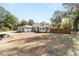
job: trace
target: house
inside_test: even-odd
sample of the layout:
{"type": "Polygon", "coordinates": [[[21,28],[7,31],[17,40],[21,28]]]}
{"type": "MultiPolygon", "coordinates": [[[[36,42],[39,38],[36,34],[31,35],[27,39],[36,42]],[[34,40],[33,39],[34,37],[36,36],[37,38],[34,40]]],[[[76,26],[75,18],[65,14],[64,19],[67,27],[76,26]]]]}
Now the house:
{"type": "Polygon", "coordinates": [[[43,25],[39,24],[35,24],[31,27],[33,27],[32,31],[33,29],[33,32],[50,32],[50,25],[45,24],[43,25]]]}
{"type": "Polygon", "coordinates": [[[26,25],[18,27],[18,32],[32,32],[32,26],[28,25],[26,25]]]}

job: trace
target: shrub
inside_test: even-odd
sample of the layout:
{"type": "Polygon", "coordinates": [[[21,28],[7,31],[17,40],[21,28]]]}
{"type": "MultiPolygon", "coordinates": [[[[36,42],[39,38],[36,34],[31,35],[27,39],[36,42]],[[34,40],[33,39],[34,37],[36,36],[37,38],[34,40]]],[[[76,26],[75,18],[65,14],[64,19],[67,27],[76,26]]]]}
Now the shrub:
{"type": "Polygon", "coordinates": [[[3,27],[2,26],[1,31],[8,31],[11,30],[7,27],[3,27]]]}
{"type": "Polygon", "coordinates": [[[71,29],[64,29],[63,28],[62,33],[66,34],[70,34],[71,33],[71,29]]]}

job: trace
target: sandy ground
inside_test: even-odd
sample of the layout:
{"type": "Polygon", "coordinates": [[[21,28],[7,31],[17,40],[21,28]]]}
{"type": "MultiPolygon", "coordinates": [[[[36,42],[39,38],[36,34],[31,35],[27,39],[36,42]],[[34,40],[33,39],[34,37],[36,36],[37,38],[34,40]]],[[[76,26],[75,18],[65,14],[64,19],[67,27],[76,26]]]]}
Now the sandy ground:
{"type": "MultiPolygon", "coordinates": [[[[0,50],[4,50],[16,47],[19,46],[17,47],[22,47],[27,46],[29,49],[29,45],[30,47],[34,47],[32,46],[36,44],[38,45],[42,45],[42,43],[40,44],[39,42],[35,42],[23,44],[22,43],[23,40],[28,40],[28,38],[37,37],[37,36],[41,36],[45,33],[10,33],[10,37],[8,38],[4,38],[4,39],[0,41],[0,50]],[[21,44],[23,45],[18,45],[21,44]],[[18,42],[19,42],[19,43],[18,44],[18,42]]],[[[45,44],[44,42],[43,44],[45,44]]]]}
{"type": "Polygon", "coordinates": [[[75,35],[67,34],[61,34],[53,33],[49,35],[47,34],[49,33],[10,33],[10,37],[8,38],[6,38],[0,41],[0,55],[7,56],[5,55],[9,55],[10,57],[10,55],[15,56],[17,55],[22,56],[22,55],[27,56],[27,55],[32,56],[39,56],[37,55],[41,56],[56,55],[61,55],[59,56],[63,55],[61,56],[65,55],[72,56],[76,55],[79,56],[79,34],[75,35]]]}

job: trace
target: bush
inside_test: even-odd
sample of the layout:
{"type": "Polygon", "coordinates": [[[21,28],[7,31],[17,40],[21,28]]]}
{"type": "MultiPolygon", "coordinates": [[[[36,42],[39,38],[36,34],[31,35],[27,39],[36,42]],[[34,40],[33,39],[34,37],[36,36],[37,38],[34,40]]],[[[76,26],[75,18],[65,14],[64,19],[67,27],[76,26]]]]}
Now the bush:
{"type": "Polygon", "coordinates": [[[2,26],[1,31],[8,31],[11,30],[7,27],[3,27],[2,26]]]}
{"type": "Polygon", "coordinates": [[[64,29],[63,28],[62,33],[66,34],[70,34],[71,33],[71,29],[64,29]]]}

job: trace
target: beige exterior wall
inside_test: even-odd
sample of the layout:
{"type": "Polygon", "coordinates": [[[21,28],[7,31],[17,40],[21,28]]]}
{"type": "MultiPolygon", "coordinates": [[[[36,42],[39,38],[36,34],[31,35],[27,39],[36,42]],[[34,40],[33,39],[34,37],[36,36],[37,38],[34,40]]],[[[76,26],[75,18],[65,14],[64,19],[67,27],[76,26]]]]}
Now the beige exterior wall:
{"type": "Polygon", "coordinates": [[[27,32],[31,32],[32,31],[32,27],[18,27],[18,31],[20,31],[23,32],[21,31],[27,32]]]}
{"type": "Polygon", "coordinates": [[[46,28],[44,27],[39,27],[39,32],[46,32],[46,28]]]}

